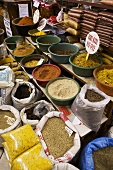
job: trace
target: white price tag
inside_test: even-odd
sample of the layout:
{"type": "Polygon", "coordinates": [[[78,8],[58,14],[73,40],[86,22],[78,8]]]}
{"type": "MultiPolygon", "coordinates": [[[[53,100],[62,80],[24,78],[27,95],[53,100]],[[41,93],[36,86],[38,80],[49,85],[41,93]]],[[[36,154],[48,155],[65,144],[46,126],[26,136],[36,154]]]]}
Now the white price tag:
{"type": "Polygon", "coordinates": [[[86,38],[85,44],[86,50],[88,53],[88,54],[92,54],[96,53],[99,47],[100,41],[99,37],[97,33],[93,31],[89,32],[86,38]]]}
{"type": "Polygon", "coordinates": [[[22,17],[29,16],[28,8],[28,4],[18,4],[19,8],[19,17],[22,17]]]}
{"type": "Polygon", "coordinates": [[[34,7],[38,8],[39,6],[39,2],[35,1],[33,5],[34,7]]]}
{"type": "Polygon", "coordinates": [[[10,24],[10,20],[4,17],[4,23],[6,31],[7,37],[11,37],[12,36],[12,32],[10,24]]]}

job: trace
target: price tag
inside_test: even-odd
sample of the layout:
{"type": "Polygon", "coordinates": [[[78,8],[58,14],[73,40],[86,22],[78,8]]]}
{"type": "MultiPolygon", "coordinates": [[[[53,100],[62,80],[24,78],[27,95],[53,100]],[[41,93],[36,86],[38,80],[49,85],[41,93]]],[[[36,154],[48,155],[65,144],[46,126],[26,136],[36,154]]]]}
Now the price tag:
{"type": "Polygon", "coordinates": [[[85,44],[86,50],[88,54],[87,53],[86,60],[87,60],[89,56],[89,54],[92,54],[96,53],[99,47],[100,41],[99,37],[97,33],[93,31],[89,32],[86,38],[85,44]]]}
{"type": "Polygon", "coordinates": [[[10,20],[4,17],[4,23],[6,31],[7,37],[11,37],[12,36],[12,32],[10,24],[10,20]]]}
{"type": "Polygon", "coordinates": [[[19,17],[22,17],[29,16],[28,8],[28,4],[18,4],[19,10],[19,17]]]}
{"type": "Polygon", "coordinates": [[[47,23],[47,21],[44,17],[39,23],[38,28],[36,28],[40,31],[44,29],[47,23]]]}
{"type": "Polygon", "coordinates": [[[34,7],[38,8],[40,3],[37,1],[35,1],[33,5],[34,7]]]}
{"type": "Polygon", "coordinates": [[[38,9],[34,12],[33,19],[33,21],[35,24],[39,21],[40,13],[38,9]]]}

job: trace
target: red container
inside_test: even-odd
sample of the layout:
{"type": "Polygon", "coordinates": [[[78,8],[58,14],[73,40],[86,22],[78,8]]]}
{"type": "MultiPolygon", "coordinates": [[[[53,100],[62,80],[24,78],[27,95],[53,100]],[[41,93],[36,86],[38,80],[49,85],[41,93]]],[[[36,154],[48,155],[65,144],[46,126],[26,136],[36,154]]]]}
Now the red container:
{"type": "Polygon", "coordinates": [[[60,76],[61,74],[61,70],[58,66],[51,64],[44,64],[40,66],[35,68],[32,73],[33,78],[35,79],[40,86],[45,87],[47,83],[51,80],[60,76]]]}

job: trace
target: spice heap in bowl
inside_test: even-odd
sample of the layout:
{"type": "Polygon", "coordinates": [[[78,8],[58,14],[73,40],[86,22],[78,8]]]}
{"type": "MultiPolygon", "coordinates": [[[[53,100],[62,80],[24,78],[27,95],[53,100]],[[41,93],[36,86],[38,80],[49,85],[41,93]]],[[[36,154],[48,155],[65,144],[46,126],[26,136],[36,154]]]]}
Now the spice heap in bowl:
{"type": "Polygon", "coordinates": [[[34,69],[38,66],[39,66],[48,62],[48,58],[44,55],[36,54],[32,54],[28,56],[23,58],[20,62],[22,66],[23,66],[26,71],[27,72],[31,74],[34,69]]]}
{"type": "Polygon", "coordinates": [[[98,88],[99,89],[105,93],[106,94],[110,96],[113,96],[113,65],[103,65],[100,67],[95,69],[93,73],[95,79],[96,85],[98,88]]]}
{"type": "Polygon", "coordinates": [[[46,87],[46,92],[48,95],[56,105],[70,105],[75,98],[78,93],[79,93],[80,87],[78,83],[79,82],[77,82],[74,80],[70,78],[66,77],[60,77],[55,79],[54,79],[49,82],[48,83],[46,87]]]}
{"type": "Polygon", "coordinates": [[[72,68],[73,72],[79,76],[88,77],[93,76],[93,73],[94,69],[100,67],[103,63],[101,58],[94,54],[95,55],[89,55],[89,57],[87,61],[86,58],[87,53],[81,53],[83,54],[72,55],[69,59],[69,61],[72,66],[72,68]]]}
{"type": "Polygon", "coordinates": [[[33,19],[34,18],[30,17],[24,16],[26,17],[16,18],[12,21],[12,23],[16,28],[18,32],[21,36],[27,36],[28,34],[28,32],[29,30],[37,28],[38,23],[34,23],[33,20],[33,19]]]}
{"type": "Polygon", "coordinates": [[[61,73],[61,69],[57,66],[52,64],[44,64],[34,69],[32,73],[33,78],[36,79],[36,80],[38,83],[40,85],[44,87],[45,87],[48,82],[53,79],[59,77],[61,73]]]}
{"type": "Polygon", "coordinates": [[[77,54],[79,50],[77,46],[69,43],[60,43],[50,46],[48,50],[51,55],[51,57],[55,62],[64,64],[69,63],[69,58],[71,55],[75,55],[77,54]]]}

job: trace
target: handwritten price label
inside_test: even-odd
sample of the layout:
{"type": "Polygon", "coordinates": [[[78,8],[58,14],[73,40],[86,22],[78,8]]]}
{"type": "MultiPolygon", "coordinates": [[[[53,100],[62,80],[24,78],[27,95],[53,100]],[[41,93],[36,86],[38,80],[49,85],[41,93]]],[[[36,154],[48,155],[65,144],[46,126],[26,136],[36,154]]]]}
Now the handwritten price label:
{"type": "Polygon", "coordinates": [[[86,50],[89,54],[93,54],[96,53],[99,47],[100,41],[98,34],[95,32],[93,31],[89,33],[86,38],[85,44],[86,50]]]}

